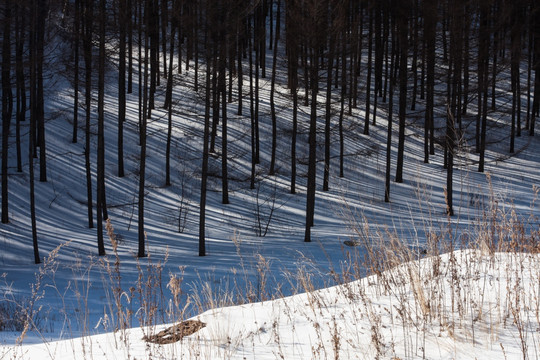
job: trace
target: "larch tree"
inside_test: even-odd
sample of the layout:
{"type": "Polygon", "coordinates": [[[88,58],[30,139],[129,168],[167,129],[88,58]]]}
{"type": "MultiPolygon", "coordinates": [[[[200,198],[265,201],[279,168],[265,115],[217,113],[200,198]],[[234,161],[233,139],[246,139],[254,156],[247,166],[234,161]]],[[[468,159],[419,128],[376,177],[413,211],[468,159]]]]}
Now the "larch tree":
{"type": "Polygon", "coordinates": [[[399,4],[396,4],[396,16],[399,47],[399,111],[398,115],[399,119],[398,148],[395,182],[403,183],[404,150],[405,136],[405,130],[407,94],[407,72],[408,50],[408,23],[409,5],[407,1],[399,1],[399,4]]]}
{"type": "Polygon", "coordinates": [[[2,164],[1,168],[2,174],[1,180],[2,192],[1,223],[9,223],[8,208],[8,163],[9,137],[12,113],[13,105],[13,96],[11,86],[11,37],[12,7],[11,0],[6,0],[3,9],[3,25],[2,60],[1,70],[2,102],[2,164]]]}

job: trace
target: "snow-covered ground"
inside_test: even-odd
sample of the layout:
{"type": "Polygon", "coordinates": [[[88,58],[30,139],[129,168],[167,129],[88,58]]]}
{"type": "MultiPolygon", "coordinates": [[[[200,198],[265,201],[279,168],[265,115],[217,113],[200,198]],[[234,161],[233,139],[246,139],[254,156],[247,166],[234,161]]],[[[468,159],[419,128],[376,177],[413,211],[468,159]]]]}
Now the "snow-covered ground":
{"type": "Polygon", "coordinates": [[[145,341],[144,337],[157,333],[173,324],[150,327],[140,327],[97,335],[91,335],[59,341],[40,341],[34,345],[2,346],[0,352],[1,358],[42,359],[46,358],[57,359],[87,358],[92,359],[140,359],[144,358],[163,359],[372,359],[376,358],[399,359],[499,359],[538,358],[540,316],[540,256],[534,254],[496,253],[483,253],[479,250],[466,250],[406,263],[386,272],[341,285],[275,300],[208,310],[192,319],[203,323],[202,329],[171,344],[158,344],[145,341]]]}
{"type": "MultiPolygon", "coordinates": [[[[537,242],[539,208],[535,201],[540,170],[540,141],[537,136],[516,138],[516,154],[508,155],[509,122],[502,111],[490,113],[486,174],[476,173],[477,156],[468,152],[474,128],[467,126],[454,177],[454,218],[445,215],[443,152],[438,146],[429,164],[423,164],[421,103],[408,117],[404,184],[391,184],[391,203],[384,203],[384,182],[387,104],[383,104],[369,137],[362,134],[364,105],[345,118],[345,178],[339,178],[337,116],[333,117],[330,192],[321,192],[322,161],[319,166],[313,243],[303,243],[309,108],[299,109],[298,193],[289,194],[290,166],[291,101],[285,86],[277,87],[278,145],[277,176],[268,176],[271,134],[268,79],[261,80],[261,157],[255,190],[249,189],[250,157],[249,117],[236,115],[238,93],[229,107],[230,205],[221,205],[220,136],[216,137],[216,153],[211,156],[207,218],[207,257],[197,257],[203,100],[193,89],[193,70],[175,76],[171,186],[165,187],[165,151],[167,115],[162,108],[165,81],[158,92],[157,106],[149,123],[146,216],[148,258],[137,259],[138,115],[138,90],[128,96],[128,118],[125,124],[126,177],[116,176],[116,72],[110,67],[106,92],[106,189],[112,228],[119,246],[116,251],[107,239],[107,257],[97,257],[96,230],[87,228],[84,162],[84,132],[80,128],[78,144],[71,144],[73,91],[67,80],[57,74],[48,84],[46,132],[49,182],[36,183],[38,238],[43,265],[33,265],[28,193],[27,157],[23,155],[24,173],[16,173],[14,155],[10,160],[10,224],[0,224],[0,313],[4,330],[0,334],[0,359],[238,358],[258,359],[487,358],[539,358],[540,258],[535,254],[516,251],[491,253],[489,243],[537,242]],[[143,338],[187,319],[202,321],[206,327],[168,346],[148,343],[143,338]],[[257,236],[268,224],[268,235],[257,236]],[[359,246],[347,247],[345,240],[359,246]]],[[[54,75],[64,71],[59,61],[47,69],[54,75]]],[[[92,137],[92,162],[95,166],[96,139],[92,137]]],[[[244,114],[249,114],[249,101],[244,93],[244,114]]],[[[392,174],[396,163],[395,145],[392,151],[392,174]]],[[[28,123],[22,124],[25,142],[28,123]]],[[[323,153],[321,131],[319,161],[323,153]]],[[[285,83],[281,72],[277,83],[285,83]]],[[[324,121],[321,107],[320,126],[324,121]]]]}

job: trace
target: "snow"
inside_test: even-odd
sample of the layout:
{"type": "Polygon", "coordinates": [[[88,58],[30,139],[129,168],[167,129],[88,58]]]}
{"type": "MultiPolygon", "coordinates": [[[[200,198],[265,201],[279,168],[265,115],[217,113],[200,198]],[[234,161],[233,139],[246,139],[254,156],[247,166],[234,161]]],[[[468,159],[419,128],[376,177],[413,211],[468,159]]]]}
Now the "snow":
{"type": "Polygon", "coordinates": [[[465,250],[405,263],[383,273],[363,278],[349,283],[275,300],[209,310],[193,318],[207,324],[203,329],[172,344],[164,345],[148,343],[142,340],[145,334],[156,333],[169,325],[135,328],[110,333],[56,341],[47,341],[30,345],[4,346],[0,349],[4,358],[32,358],[70,359],[75,357],[99,359],[139,358],[178,359],[260,359],[353,358],[366,359],[379,358],[392,359],[521,358],[524,345],[528,359],[538,357],[539,326],[540,256],[535,254],[515,253],[483,253],[478,250],[465,250]]]}
{"type": "MultiPolygon", "coordinates": [[[[269,82],[261,81],[261,158],[255,191],[249,189],[250,152],[249,117],[236,115],[236,101],[229,105],[231,205],[220,204],[220,140],[218,131],[215,154],[211,155],[207,220],[207,257],[197,257],[198,202],[199,198],[203,102],[193,90],[193,69],[175,77],[172,158],[172,186],[164,187],[164,156],[167,116],[161,108],[164,86],[158,92],[157,105],[149,124],[145,231],[149,258],[137,259],[138,113],[138,93],[128,95],[128,116],[125,126],[126,178],[116,177],[116,72],[109,68],[106,98],[106,186],[111,222],[119,244],[116,253],[110,241],[106,243],[107,257],[97,257],[96,230],[87,228],[82,127],[77,145],[71,143],[73,93],[68,81],[59,76],[47,84],[47,148],[49,181],[36,184],[38,238],[43,265],[33,265],[29,217],[27,158],[23,153],[24,173],[15,173],[15,157],[10,158],[10,224],[0,224],[0,308],[12,316],[34,321],[28,329],[10,328],[0,332],[0,359],[277,359],[374,359],[539,358],[540,258],[534,251],[490,252],[490,233],[500,244],[511,243],[519,234],[536,241],[539,209],[536,203],[540,156],[538,136],[516,138],[516,154],[507,155],[508,126],[500,112],[491,114],[485,175],[476,172],[476,154],[461,153],[456,160],[454,201],[456,217],[445,216],[444,186],[446,179],[440,147],[427,165],[423,163],[420,119],[408,118],[404,184],[391,184],[391,203],[383,203],[386,130],[385,103],[368,138],[360,133],[364,114],[362,105],[345,119],[346,140],[345,178],[338,178],[337,131],[333,132],[330,192],[321,192],[322,165],[318,164],[318,182],[313,243],[303,243],[306,171],[308,108],[300,107],[298,151],[298,194],[289,194],[290,100],[285,87],[279,85],[276,97],[278,120],[278,175],[268,176],[270,140],[269,82]],[[173,344],[162,345],[145,342],[143,338],[187,319],[201,320],[207,326],[173,344]],[[257,237],[258,214],[263,227],[273,211],[267,236],[257,237]],[[344,246],[346,240],[359,246],[344,246]]],[[[92,163],[94,167],[96,139],[92,137],[92,163]]],[[[244,113],[249,114],[249,103],[244,93],[244,113]]],[[[278,83],[284,84],[283,74],[278,74],[278,83]]],[[[392,167],[395,162],[395,146],[392,150],[392,167]]]]}

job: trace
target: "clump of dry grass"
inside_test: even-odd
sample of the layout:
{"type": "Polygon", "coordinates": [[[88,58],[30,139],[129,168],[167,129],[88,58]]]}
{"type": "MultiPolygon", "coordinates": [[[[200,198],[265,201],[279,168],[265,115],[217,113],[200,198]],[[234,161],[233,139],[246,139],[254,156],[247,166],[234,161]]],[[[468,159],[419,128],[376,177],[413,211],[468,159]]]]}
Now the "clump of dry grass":
{"type": "MultiPolygon", "coordinates": [[[[256,338],[263,338],[277,358],[288,358],[288,349],[281,329],[291,329],[294,341],[302,342],[306,334],[296,332],[297,323],[306,322],[311,326],[300,331],[309,333],[310,358],[339,359],[361,352],[367,358],[426,358],[427,349],[442,338],[475,346],[480,344],[490,351],[496,349],[506,357],[516,356],[503,344],[502,337],[507,331],[512,331],[524,359],[538,357],[540,339],[536,330],[540,325],[540,268],[538,223],[532,210],[539,190],[535,188],[530,215],[521,215],[511,203],[504,203],[494,195],[491,187],[490,201],[484,205],[473,227],[461,228],[449,218],[446,227],[434,228],[432,219],[421,219],[426,237],[422,248],[405,243],[397,230],[372,224],[365,216],[349,212],[347,220],[355,235],[352,248],[346,248],[341,270],[329,269],[328,275],[341,286],[334,291],[317,288],[321,281],[304,262],[295,273],[288,272],[288,280],[293,293],[303,295],[277,300],[274,318],[257,325],[258,329],[250,332],[239,330],[235,323],[212,324],[212,311],[205,335],[218,345],[218,355],[225,359],[234,357],[237,350],[254,343],[256,338]]],[[[184,289],[184,268],[167,276],[163,274],[167,256],[156,262],[150,255],[145,264],[137,263],[138,278],[135,284],[122,283],[122,266],[113,227],[109,222],[107,228],[114,256],[100,259],[105,287],[109,289],[105,318],[107,328],[121,333],[119,345],[130,349],[129,330],[137,320],[146,340],[156,343],[176,343],[168,350],[178,356],[193,354],[200,358],[212,358],[216,353],[206,349],[196,334],[188,336],[184,329],[199,331],[204,327],[187,319],[195,308],[200,312],[220,307],[281,298],[283,294],[271,285],[277,282],[268,259],[259,254],[247,263],[240,252],[241,239],[236,233],[233,237],[240,259],[240,267],[235,270],[234,282],[220,289],[205,278],[188,290],[184,289]],[[162,327],[166,323],[177,324],[167,328],[162,327]]],[[[26,325],[22,328],[21,337],[33,326],[40,311],[35,305],[40,297],[45,272],[52,270],[57,250],[36,276],[33,302],[28,304],[23,313],[26,325]]],[[[147,352],[151,355],[165,356],[164,349],[148,345],[147,352]]],[[[460,351],[441,347],[442,352],[460,351]]]]}

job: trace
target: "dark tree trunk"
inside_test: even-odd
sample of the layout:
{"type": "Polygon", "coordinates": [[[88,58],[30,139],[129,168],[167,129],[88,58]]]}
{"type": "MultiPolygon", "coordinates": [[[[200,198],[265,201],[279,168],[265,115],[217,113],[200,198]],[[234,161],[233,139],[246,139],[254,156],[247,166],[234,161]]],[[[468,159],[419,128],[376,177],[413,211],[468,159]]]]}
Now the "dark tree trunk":
{"type": "Polygon", "coordinates": [[[395,181],[399,183],[403,182],[404,149],[405,137],[405,130],[407,91],[407,73],[408,33],[408,26],[407,22],[408,8],[406,4],[400,3],[397,15],[397,25],[398,29],[400,57],[399,64],[400,67],[399,72],[399,122],[398,145],[396,172],[396,176],[395,181]]]}
{"type": "MultiPolygon", "coordinates": [[[[139,258],[147,256],[145,247],[146,241],[146,235],[144,225],[145,188],[146,170],[146,162],[147,122],[147,113],[149,115],[149,91],[148,87],[149,75],[149,48],[149,34],[144,34],[144,54],[142,94],[142,108],[139,116],[141,120],[140,129],[140,152],[139,175],[138,198],[138,256],[139,258]]],[[[145,15],[145,24],[149,25],[151,15],[147,13],[145,15]]]]}
{"type": "Polygon", "coordinates": [[[44,101],[43,65],[44,63],[45,29],[45,20],[47,16],[47,5],[45,0],[39,0],[37,8],[38,8],[37,29],[36,34],[36,49],[37,53],[36,60],[36,80],[37,84],[36,92],[37,120],[39,152],[40,174],[39,182],[47,182],[47,170],[46,153],[45,130],[44,101]]]}
{"type": "Polygon", "coordinates": [[[424,9],[424,34],[426,38],[426,58],[427,62],[426,67],[426,73],[427,77],[426,82],[426,105],[425,116],[424,139],[424,162],[429,163],[429,156],[434,154],[434,92],[435,70],[435,63],[436,59],[435,54],[437,18],[437,1],[426,1],[423,3],[424,9]]]}
{"type": "Polygon", "coordinates": [[[478,110],[476,134],[479,157],[479,161],[478,172],[484,172],[486,140],[487,118],[488,96],[488,89],[489,87],[488,80],[489,48],[489,32],[488,28],[489,8],[487,1],[480,2],[479,33],[478,71],[479,86],[478,87],[478,110]]]}
{"type": "Polygon", "coordinates": [[[30,23],[31,28],[30,33],[30,41],[29,45],[30,59],[30,117],[28,147],[29,173],[29,192],[32,239],[34,254],[34,260],[35,264],[41,263],[38,247],[37,228],[35,202],[35,189],[34,168],[35,136],[37,112],[36,101],[37,76],[36,71],[37,54],[36,45],[36,39],[35,34],[37,30],[37,20],[38,14],[36,2],[40,0],[33,0],[32,13],[30,23]]]}
{"type": "MultiPolygon", "coordinates": [[[[226,66],[227,42],[228,40],[227,35],[224,35],[220,44],[219,75],[219,82],[218,91],[221,95],[221,106],[222,128],[222,204],[229,204],[228,170],[228,139],[227,106],[226,72],[226,66]]],[[[228,23],[225,20],[224,24],[228,23]]]]}
{"type": "Polygon", "coordinates": [[[255,163],[258,164],[260,163],[260,142],[259,119],[259,92],[260,82],[259,69],[262,65],[260,61],[261,57],[260,53],[265,51],[264,43],[261,51],[260,32],[260,28],[256,21],[260,21],[260,18],[257,20],[257,15],[254,21],[255,21],[254,32],[255,58],[255,62],[254,66],[255,70],[254,100],[254,118],[255,140],[255,163]]]}
{"type": "Polygon", "coordinates": [[[2,82],[2,170],[2,175],[1,179],[2,185],[2,198],[1,223],[9,223],[8,208],[8,161],[9,139],[10,127],[11,121],[13,96],[11,86],[11,6],[11,0],[6,0],[4,7],[4,18],[2,50],[2,63],[1,68],[2,82]]]}
{"type": "Polygon", "coordinates": [[[96,196],[97,210],[97,226],[98,252],[100,256],[105,255],[105,251],[103,233],[103,215],[105,192],[104,156],[105,152],[104,135],[104,95],[105,73],[105,32],[106,10],[106,0],[100,0],[99,46],[98,71],[98,112],[97,157],[97,192],[96,196]]]}
{"type": "Polygon", "coordinates": [[[169,46],[170,54],[169,67],[168,71],[167,86],[166,103],[168,111],[167,143],[166,144],[166,165],[165,186],[171,186],[170,165],[170,161],[172,129],[172,101],[173,79],[173,65],[175,29],[176,29],[174,21],[171,25],[170,42],[170,48],[169,46]]]}
{"type": "MultiPolygon", "coordinates": [[[[210,115],[210,88],[211,84],[210,77],[210,68],[206,67],[206,79],[205,84],[206,88],[204,125],[203,146],[203,154],[201,170],[201,190],[199,208],[200,213],[199,216],[199,256],[206,256],[205,233],[205,221],[206,205],[208,168],[209,150],[210,115]]],[[[206,46],[207,55],[206,57],[208,65],[210,62],[210,57],[208,53],[208,47],[206,46]]]]}
{"type": "Polygon", "coordinates": [[[311,13],[310,26],[307,28],[311,30],[311,35],[309,40],[310,62],[310,75],[311,97],[309,132],[309,154],[307,180],[307,189],[306,214],[305,233],[304,242],[311,242],[311,228],[314,224],[316,185],[316,163],[317,141],[317,98],[319,90],[319,51],[324,43],[327,29],[324,25],[320,11],[319,4],[315,4],[313,9],[309,9],[311,13]]]}
{"type": "Polygon", "coordinates": [[[341,95],[340,104],[339,125],[338,123],[339,131],[340,154],[339,156],[340,160],[339,175],[342,179],[344,176],[344,154],[345,150],[344,137],[344,131],[343,126],[345,106],[345,100],[347,93],[347,83],[346,60],[346,54],[347,48],[346,44],[347,36],[346,31],[342,31],[341,48],[341,55],[342,59],[341,64],[342,67],[341,72],[341,95]]]}
{"type": "Polygon", "coordinates": [[[238,93],[238,103],[237,114],[242,117],[243,114],[243,75],[242,54],[244,51],[244,43],[243,45],[245,35],[244,30],[242,26],[243,22],[239,22],[239,24],[237,27],[238,38],[237,45],[237,73],[238,79],[237,83],[238,93]]]}
{"type": "Polygon", "coordinates": [[[127,29],[127,36],[128,58],[128,64],[127,69],[128,73],[127,84],[127,93],[130,94],[132,93],[133,79],[133,17],[133,7],[132,0],[127,0],[127,6],[125,18],[128,22],[124,25],[127,29]]]}
{"type": "MultiPolygon", "coordinates": [[[[327,68],[328,69],[327,74],[326,100],[325,111],[325,154],[324,161],[323,184],[323,191],[329,191],[330,160],[330,146],[331,138],[330,134],[331,126],[331,114],[332,110],[331,106],[332,98],[332,71],[334,60],[334,53],[336,37],[333,33],[329,36],[327,68]]],[[[329,30],[333,31],[332,25],[329,30]]]]}
{"type": "Polygon", "coordinates": [[[26,31],[25,20],[26,12],[22,6],[18,5],[17,9],[16,24],[16,74],[17,90],[16,125],[16,142],[17,164],[17,172],[21,173],[23,171],[22,166],[21,132],[21,122],[24,122],[26,118],[27,99],[26,92],[26,84],[24,70],[24,60],[25,36],[26,31]]]}
{"type": "MultiPolygon", "coordinates": [[[[161,43],[162,47],[163,65],[163,76],[167,78],[167,35],[167,28],[169,21],[169,13],[168,0],[161,0],[161,10],[160,14],[161,24],[160,22],[161,28],[161,43]]],[[[168,60],[172,61],[172,57],[168,60]]],[[[159,53],[158,56],[159,59],[159,53]]]]}
{"type": "Polygon", "coordinates": [[[86,176],[87,198],[88,227],[93,229],[94,225],[93,217],[92,190],[92,182],[90,156],[91,140],[91,117],[92,95],[92,35],[93,13],[93,0],[85,0],[84,17],[85,21],[84,25],[85,27],[83,44],[84,50],[85,72],[85,155],[85,168],[86,176]]]}
{"type": "Polygon", "coordinates": [[[311,56],[311,104],[310,113],[309,136],[309,151],[307,189],[306,216],[305,242],[311,242],[311,228],[314,224],[315,201],[316,183],[316,155],[317,141],[316,136],[317,108],[317,102],[319,75],[318,67],[319,65],[319,57],[317,53],[318,46],[314,46],[312,55],[311,56]]]}
{"type": "Polygon", "coordinates": [[[385,193],[384,202],[390,202],[390,196],[391,174],[391,157],[392,135],[393,109],[393,105],[394,85],[395,81],[392,77],[389,82],[389,92],[388,115],[388,121],[386,151],[386,158],[385,181],[385,193]]]}
{"type": "Polygon", "coordinates": [[[251,31],[251,26],[248,35],[249,72],[249,87],[250,109],[251,131],[251,165],[250,188],[255,190],[256,159],[256,145],[255,122],[255,105],[253,73],[253,43],[251,31]]]}
{"type": "Polygon", "coordinates": [[[118,87],[118,127],[117,142],[118,174],[119,178],[124,176],[123,136],[124,122],[126,118],[126,81],[125,77],[126,71],[126,11],[127,13],[126,4],[126,0],[119,0],[119,64],[118,87]]]}
{"type": "Polygon", "coordinates": [[[77,143],[78,139],[78,123],[79,101],[79,54],[80,32],[80,0],[75,0],[74,5],[75,9],[74,22],[73,38],[74,58],[74,95],[73,118],[73,126],[72,143],[77,143]]]}
{"type": "Polygon", "coordinates": [[[416,107],[416,103],[418,88],[418,47],[420,46],[419,33],[419,12],[420,8],[419,4],[419,0],[415,0],[415,4],[413,13],[414,15],[414,29],[413,50],[412,68],[413,78],[413,88],[411,104],[411,110],[414,111],[416,107]]]}
{"type": "MultiPolygon", "coordinates": [[[[469,79],[470,77],[470,33],[471,21],[467,18],[463,18],[464,23],[463,44],[464,49],[463,52],[463,91],[461,113],[462,115],[466,115],[469,101],[470,83],[469,79]]],[[[466,12],[470,11],[470,6],[466,6],[466,12]]]]}
{"type": "Polygon", "coordinates": [[[281,1],[277,0],[276,31],[274,39],[272,72],[271,81],[270,105],[271,107],[272,135],[271,161],[270,165],[269,174],[274,176],[275,172],[276,155],[277,139],[277,123],[275,107],[275,91],[276,73],[277,67],[278,47],[278,43],[280,35],[281,1]]]}
{"type": "Polygon", "coordinates": [[[373,12],[370,12],[369,21],[368,49],[367,75],[366,84],[366,107],[365,114],[364,129],[363,133],[366,135],[369,135],[369,122],[371,107],[371,88],[372,68],[373,60],[372,62],[373,44],[373,39],[372,41],[373,33],[373,12]]]}
{"type": "Polygon", "coordinates": [[[287,18],[286,29],[286,39],[287,51],[289,62],[289,81],[292,98],[292,123],[291,146],[291,171],[290,194],[296,194],[296,175],[297,171],[296,166],[296,148],[298,121],[297,122],[298,104],[298,51],[297,24],[294,11],[293,2],[286,2],[285,4],[287,7],[286,14],[287,18]]]}
{"type": "Polygon", "coordinates": [[[515,141],[515,135],[520,136],[521,124],[520,118],[521,112],[520,68],[521,52],[522,20],[524,15],[521,0],[517,0],[512,3],[512,22],[513,22],[511,30],[511,75],[512,99],[511,129],[510,140],[510,153],[514,153],[515,141]]]}

